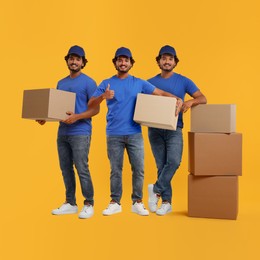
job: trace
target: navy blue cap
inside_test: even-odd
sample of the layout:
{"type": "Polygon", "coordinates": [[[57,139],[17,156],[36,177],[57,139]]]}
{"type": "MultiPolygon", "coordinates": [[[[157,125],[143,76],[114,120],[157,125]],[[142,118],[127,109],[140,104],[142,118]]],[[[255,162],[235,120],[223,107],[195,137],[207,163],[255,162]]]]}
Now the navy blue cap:
{"type": "Polygon", "coordinates": [[[168,45],[166,45],[162,47],[159,52],[159,55],[168,54],[175,56],[176,56],[176,52],[174,48],[168,45]]]}
{"type": "Polygon", "coordinates": [[[120,56],[125,56],[129,58],[133,58],[132,57],[131,51],[127,48],[123,47],[119,47],[121,48],[118,48],[115,54],[115,58],[119,57],[120,56]]]}
{"type": "Polygon", "coordinates": [[[74,54],[75,54],[81,57],[85,56],[85,53],[83,48],[79,46],[75,45],[76,46],[72,46],[69,50],[67,55],[74,54]]]}

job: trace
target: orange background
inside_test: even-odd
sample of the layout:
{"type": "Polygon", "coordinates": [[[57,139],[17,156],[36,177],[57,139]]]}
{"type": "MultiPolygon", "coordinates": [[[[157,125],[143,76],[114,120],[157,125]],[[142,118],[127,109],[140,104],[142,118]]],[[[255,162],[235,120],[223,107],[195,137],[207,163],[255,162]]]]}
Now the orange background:
{"type": "MultiPolygon", "coordinates": [[[[259,164],[260,144],[258,125],[260,111],[257,102],[259,94],[259,30],[260,26],[259,5],[257,0],[181,1],[103,1],[50,1],[14,0],[1,3],[0,27],[1,31],[1,72],[2,76],[1,123],[1,188],[0,259],[63,259],[80,258],[103,259],[187,259],[259,259],[258,241],[259,233],[260,168],[259,164]],[[174,191],[173,198],[173,213],[163,217],[156,216],[140,217],[130,212],[131,174],[127,156],[124,167],[124,192],[122,201],[123,213],[109,217],[102,217],[102,211],[109,203],[109,165],[106,154],[105,131],[106,106],[102,104],[101,113],[93,119],[93,134],[90,156],[90,166],[95,188],[95,216],[88,220],[79,220],[76,215],[57,217],[49,213],[64,201],[64,189],[58,162],[56,147],[57,123],[50,123],[42,127],[32,121],[21,119],[23,89],[55,88],[58,80],[68,74],[64,58],[69,46],[79,44],[85,48],[89,62],[83,71],[99,82],[115,73],[111,60],[116,49],[121,46],[130,47],[136,62],[130,73],[145,80],[159,72],[155,59],[161,45],[169,44],[175,46],[180,62],[175,71],[192,79],[201,89],[211,104],[237,104],[237,132],[243,133],[243,175],[240,179],[239,214],[236,221],[187,217],[187,132],[189,128],[190,111],[185,114],[184,151],[182,164],[172,183],[174,191]]],[[[147,206],[147,184],[155,181],[156,169],[147,138],[147,129],[143,128],[145,143],[145,174],[144,201],[147,206]]],[[[77,192],[78,203],[81,208],[83,199],[79,188],[77,192]]]]}

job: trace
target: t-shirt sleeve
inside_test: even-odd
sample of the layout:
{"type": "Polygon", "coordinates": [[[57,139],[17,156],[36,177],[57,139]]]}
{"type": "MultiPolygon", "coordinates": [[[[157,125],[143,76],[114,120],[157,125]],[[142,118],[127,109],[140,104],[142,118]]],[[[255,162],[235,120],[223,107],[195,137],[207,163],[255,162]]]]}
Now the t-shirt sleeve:
{"type": "Polygon", "coordinates": [[[87,91],[88,99],[90,99],[93,95],[97,88],[97,85],[95,81],[94,80],[90,80],[90,81],[88,85],[87,91]]]}
{"type": "Polygon", "coordinates": [[[156,87],[149,82],[144,80],[142,80],[143,84],[142,91],[142,93],[147,94],[152,94],[154,92],[155,88],[156,87]]]}
{"type": "Polygon", "coordinates": [[[105,81],[102,81],[100,84],[95,90],[92,96],[93,97],[99,97],[100,95],[104,93],[107,87],[107,85],[105,81]]]}
{"type": "Polygon", "coordinates": [[[56,89],[59,89],[60,85],[60,81],[59,80],[56,86],[56,89]]]}
{"type": "Polygon", "coordinates": [[[190,95],[194,94],[195,92],[199,90],[199,89],[193,81],[187,78],[186,79],[186,92],[190,95]]]}

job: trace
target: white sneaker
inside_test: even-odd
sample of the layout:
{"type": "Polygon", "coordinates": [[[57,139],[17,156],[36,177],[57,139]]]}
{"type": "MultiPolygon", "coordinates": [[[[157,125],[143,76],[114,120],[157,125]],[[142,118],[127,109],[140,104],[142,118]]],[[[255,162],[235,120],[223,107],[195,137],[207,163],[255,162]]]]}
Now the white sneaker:
{"type": "Polygon", "coordinates": [[[172,212],[172,207],[170,203],[168,202],[166,203],[162,203],[160,208],[156,211],[156,214],[162,216],[168,213],[172,212]]]}
{"type": "Polygon", "coordinates": [[[137,203],[139,202],[135,202],[132,206],[132,212],[137,213],[139,215],[143,216],[147,216],[149,215],[149,211],[146,209],[145,208],[143,203],[141,202],[137,203]]]}
{"type": "Polygon", "coordinates": [[[114,202],[115,203],[110,203],[106,209],[104,210],[103,211],[103,215],[107,216],[112,215],[118,213],[120,213],[122,210],[121,204],[120,206],[118,203],[114,202]]]}
{"type": "Polygon", "coordinates": [[[153,184],[149,184],[148,187],[148,197],[149,195],[148,202],[148,206],[150,211],[152,212],[156,212],[157,208],[157,203],[158,205],[159,198],[156,193],[153,192],[153,188],[154,186],[153,184]]]}
{"type": "Polygon", "coordinates": [[[69,203],[64,203],[61,207],[56,209],[52,210],[52,214],[57,215],[72,214],[74,214],[78,212],[78,207],[76,205],[72,205],[69,203]]]}
{"type": "Polygon", "coordinates": [[[90,205],[84,205],[84,206],[78,216],[80,219],[84,219],[89,218],[93,216],[94,212],[93,206],[89,204],[90,205]]]}

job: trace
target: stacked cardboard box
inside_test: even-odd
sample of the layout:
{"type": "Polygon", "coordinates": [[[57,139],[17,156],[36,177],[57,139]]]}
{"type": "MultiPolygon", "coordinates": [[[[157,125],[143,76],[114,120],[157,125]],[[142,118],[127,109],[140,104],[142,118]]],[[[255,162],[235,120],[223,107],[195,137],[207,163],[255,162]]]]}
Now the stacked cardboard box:
{"type": "Polygon", "coordinates": [[[188,160],[189,164],[188,168],[190,173],[188,177],[188,215],[192,217],[198,217],[232,219],[236,219],[238,212],[238,176],[242,176],[242,133],[236,133],[236,108],[234,104],[229,105],[212,104],[208,105],[199,105],[191,109],[191,130],[188,134],[189,158],[188,160]]]}

